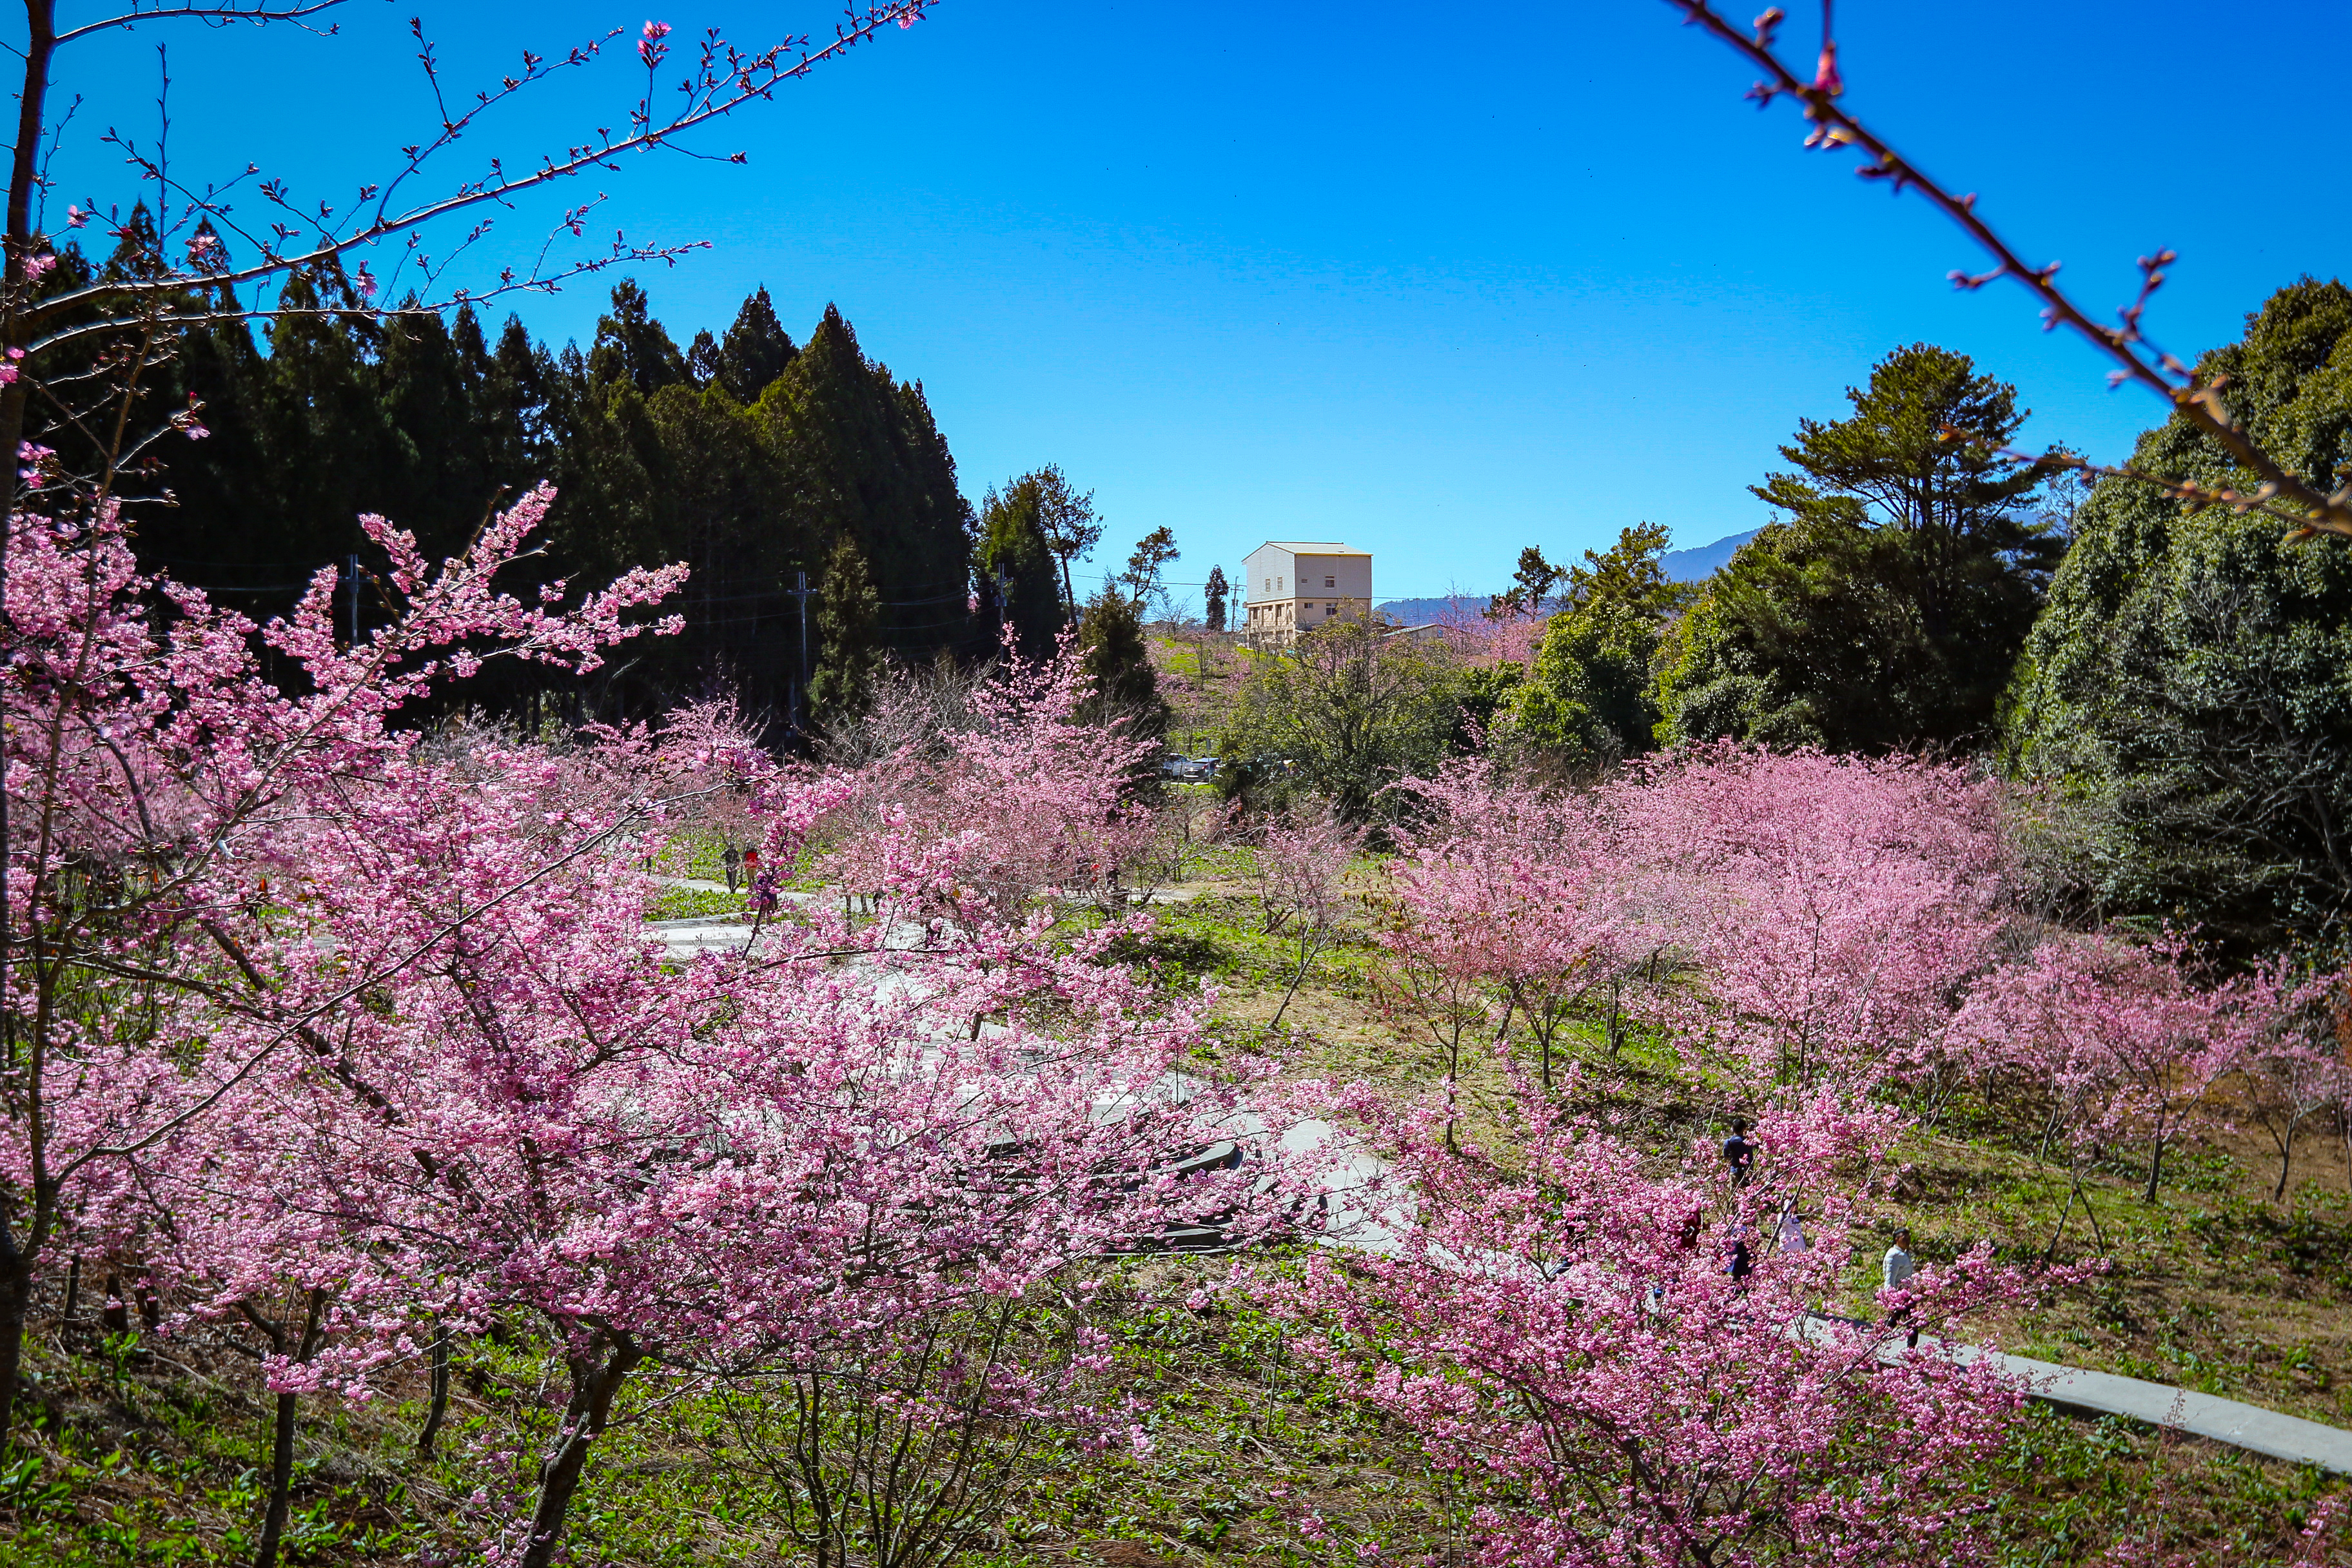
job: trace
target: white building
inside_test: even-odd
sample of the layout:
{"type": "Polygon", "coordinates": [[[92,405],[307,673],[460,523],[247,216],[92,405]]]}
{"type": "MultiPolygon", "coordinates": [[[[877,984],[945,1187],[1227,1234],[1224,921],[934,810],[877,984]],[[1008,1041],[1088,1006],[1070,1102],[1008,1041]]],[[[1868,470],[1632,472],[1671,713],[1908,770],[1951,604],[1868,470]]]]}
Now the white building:
{"type": "Polygon", "coordinates": [[[1268,542],[1246,557],[1244,596],[1246,615],[1239,630],[1250,636],[1287,642],[1302,630],[1350,616],[1369,620],[1372,613],[1371,554],[1338,542],[1268,542]]]}

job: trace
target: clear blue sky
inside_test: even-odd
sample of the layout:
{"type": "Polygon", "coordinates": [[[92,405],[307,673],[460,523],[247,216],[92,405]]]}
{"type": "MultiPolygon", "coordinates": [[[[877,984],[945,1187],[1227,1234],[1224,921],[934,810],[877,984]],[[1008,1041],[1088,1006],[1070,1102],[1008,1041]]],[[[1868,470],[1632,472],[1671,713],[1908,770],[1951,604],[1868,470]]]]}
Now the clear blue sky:
{"type": "MultiPolygon", "coordinates": [[[[1568,556],[1646,518],[1694,545],[1763,521],[1748,491],[1801,415],[1832,416],[1876,356],[1915,338],[1943,342],[2020,385],[2035,416],[2025,435],[2113,458],[2159,410],[2145,393],[2105,391],[2103,363],[2075,342],[2045,336],[2021,291],[1955,295],[1944,274],[1978,258],[1926,205],[1864,186],[1843,162],[1801,152],[1799,119],[1741,102],[1751,72],[1656,0],[1503,7],[947,0],[929,21],[887,36],[701,139],[707,151],[749,153],[747,168],[655,157],[602,177],[606,216],[640,239],[710,239],[715,248],[642,279],[681,343],[764,282],[796,337],[836,300],[876,357],[925,384],[970,493],[1049,460],[1094,490],[1117,549],[1158,524],[1174,529],[1186,583],[1270,538],[1338,539],[1375,552],[1381,597],[1500,587],[1524,543],[1568,556]]],[[[2352,8],[2332,0],[2078,0],[2077,4],[1848,0],[1839,9],[1850,100],[2067,279],[2098,309],[2129,297],[2134,256],[2168,243],[2184,256],[2151,321],[2168,344],[2190,352],[2229,338],[2272,288],[2347,267],[2352,140],[2336,79],[2352,51],[2352,8]]],[[[174,164],[186,174],[259,163],[305,191],[348,191],[426,123],[405,21],[419,7],[457,84],[603,25],[719,26],[746,44],[832,21],[821,5],[359,3],[335,39],[155,29],[89,47],[67,84],[89,95],[58,168],[60,196],[127,193],[96,130],[152,128],[155,41],[172,40],[174,164]]],[[[613,119],[639,77],[624,54],[467,144],[513,159],[613,119]]],[[[554,342],[590,332],[605,290],[594,283],[517,307],[554,342]]],[[[517,215],[492,242],[502,258],[535,251],[548,211],[517,215]]]]}

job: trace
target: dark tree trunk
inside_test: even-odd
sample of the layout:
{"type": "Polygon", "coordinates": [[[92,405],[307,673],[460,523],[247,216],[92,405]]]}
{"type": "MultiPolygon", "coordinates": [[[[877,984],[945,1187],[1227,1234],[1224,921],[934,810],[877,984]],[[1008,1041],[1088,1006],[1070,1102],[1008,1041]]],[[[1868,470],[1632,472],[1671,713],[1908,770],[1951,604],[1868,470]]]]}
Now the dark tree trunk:
{"type": "Polygon", "coordinates": [[[541,1494],[533,1519],[530,1537],[518,1568],[550,1568],[559,1547],[566,1514],[594,1441],[604,1428],[614,1394],[645,1353],[625,1336],[598,1331],[584,1348],[569,1356],[573,1388],[558,1446],[542,1464],[541,1494]]]}
{"type": "Polygon", "coordinates": [[[446,1325],[438,1325],[430,1352],[430,1404],[426,1419],[417,1439],[418,1451],[423,1458],[433,1458],[437,1433],[445,1419],[449,1389],[450,1330],[446,1325]]]}
{"type": "Polygon", "coordinates": [[[275,1398],[272,1453],[268,1500],[260,1539],[255,1556],[256,1568],[276,1568],[290,1498],[290,1479],[297,1416],[297,1394],[280,1392],[275,1398]]]}
{"type": "MultiPolygon", "coordinates": [[[[261,1536],[255,1556],[255,1568],[276,1568],[290,1500],[290,1483],[299,1396],[289,1392],[276,1394],[269,1491],[261,1536]]],[[[317,1352],[327,1293],[320,1289],[310,1291],[304,1321],[294,1353],[297,1362],[305,1363],[317,1352]]],[[[247,1309],[247,1319],[262,1328],[272,1347],[281,1354],[287,1353],[284,1333],[247,1309]]]]}
{"type": "Polygon", "coordinates": [[[28,1261],[19,1257],[9,1258],[0,1276],[0,1458],[9,1454],[15,1397],[20,1375],[25,1325],[29,1312],[33,1274],[28,1261]]]}

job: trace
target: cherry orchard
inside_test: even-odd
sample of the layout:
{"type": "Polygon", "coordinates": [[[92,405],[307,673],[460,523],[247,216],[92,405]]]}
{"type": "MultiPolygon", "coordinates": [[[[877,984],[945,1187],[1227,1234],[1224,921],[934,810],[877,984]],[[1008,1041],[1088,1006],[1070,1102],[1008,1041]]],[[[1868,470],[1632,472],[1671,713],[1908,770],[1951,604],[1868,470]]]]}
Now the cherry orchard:
{"type": "MultiPolygon", "coordinates": [[[[429,573],[406,539],[372,520],[406,613],[357,647],[333,641],[330,573],[287,623],[257,629],[165,586],[175,617],[161,637],[116,529],[21,528],[8,692],[19,838],[11,845],[29,979],[16,989],[5,1196],[18,1329],[56,1240],[116,1258],[203,1318],[238,1317],[268,1339],[278,1436],[266,1541],[281,1525],[297,1396],[366,1397],[426,1340],[524,1312],[542,1321],[570,1376],[565,1407],[525,1515],[483,1521],[502,1561],[552,1562],[585,1463],[631,1378],[820,1377],[839,1363],[870,1364],[951,1316],[1040,1289],[1076,1261],[1206,1220],[1237,1235],[1253,1226],[1255,1174],[1174,1177],[1171,1166],[1219,1134],[1234,1094],[1175,1074],[1203,1037],[1199,1006],[1166,1003],[1103,955],[1125,922],[1069,941],[1030,884],[1018,911],[1003,890],[1007,842],[984,831],[941,833],[890,806],[860,854],[880,918],[797,907],[763,883],[761,936],[746,952],[667,967],[641,926],[652,888],[635,869],[671,811],[712,794],[746,802],[774,866],[878,784],[859,773],[775,766],[716,710],[693,710],[663,737],[617,733],[574,752],[473,741],[424,745],[388,728],[401,703],[497,656],[588,664],[677,573],[636,574],[568,616],[502,598],[488,581],[547,505],[543,490],[499,519],[467,558],[429,573]],[[260,677],[255,637],[307,674],[312,693],[289,698],[260,677]]],[[[878,765],[899,795],[978,805],[1017,780],[1022,835],[1083,846],[1128,773],[1122,748],[1074,744],[1075,659],[1013,667],[979,704],[987,720],[928,767],[897,756],[878,765]]],[[[1068,1371],[1005,1365],[988,1385],[993,1417],[1088,1418],[1064,1400],[1068,1371]]]]}

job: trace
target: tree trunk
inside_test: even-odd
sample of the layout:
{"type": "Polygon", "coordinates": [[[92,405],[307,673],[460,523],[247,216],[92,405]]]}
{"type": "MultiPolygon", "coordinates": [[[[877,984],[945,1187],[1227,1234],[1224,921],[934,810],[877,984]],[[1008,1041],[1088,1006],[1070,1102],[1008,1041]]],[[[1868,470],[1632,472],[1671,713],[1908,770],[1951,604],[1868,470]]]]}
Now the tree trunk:
{"type": "Polygon", "coordinates": [[[260,1538],[255,1555],[256,1568],[275,1568],[289,1504],[290,1479],[297,1414],[297,1395],[289,1392],[276,1394],[273,1430],[273,1441],[268,1500],[260,1538]]]}
{"type": "Polygon", "coordinates": [[[10,1453],[14,1403],[20,1374],[25,1325],[28,1315],[32,1290],[32,1271],[29,1262],[20,1258],[11,1258],[0,1277],[0,1458],[10,1453]]]}
{"type": "Polygon", "coordinates": [[[2280,1141],[2282,1156],[2281,1168],[2273,1196],[2274,1203],[2283,1202],[2289,1179],[2293,1142],[2296,1128],[2294,1121],[2289,1121],[2280,1141]]]}
{"type": "Polygon", "coordinates": [[[445,1325],[437,1325],[430,1353],[430,1403],[427,1418],[416,1440],[420,1457],[430,1458],[434,1457],[437,1433],[445,1419],[449,1389],[450,1330],[445,1325]]]}
{"type": "Polygon", "coordinates": [[[613,1398],[631,1370],[644,1359],[644,1352],[626,1336],[598,1331],[586,1349],[569,1356],[573,1388],[558,1446],[541,1466],[541,1489],[531,1526],[531,1533],[518,1568],[549,1568],[555,1559],[567,1511],[594,1440],[605,1427],[613,1398]],[[599,1362],[599,1352],[608,1344],[611,1352],[599,1362]]]}
{"type": "Polygon", "coordinates": [[[2152,1142],[2150,1169],[2147,1182],[2143,1194],[2145,1203],[2152,1205],[2157,1201],[2158,1190],[2161,1167],[2161,1158],[2165,1144],[2165,1140],[2160,1131],[2152,1142]]]}
{"type": "MultiPolygon", "coordinates": [[[[290,1482],[299,1396],[289,1391],[276,1394],[269,1492],[260,1541],[255,1554],[255,1568],[276,1568],[290,1500],[290,1482]]],[[[309,1293],[305,1319],[293,1359],[305,1363],[317,1351],[327,1291],[314,1289],[309,1293]]],[[[274,1330],[268,1333],[274,1349],[284,1354],[284,1336],[274,1330]]],[[[258,1321],[258,1314],[248,1314],[249,1321],[258,1321]]]]}

